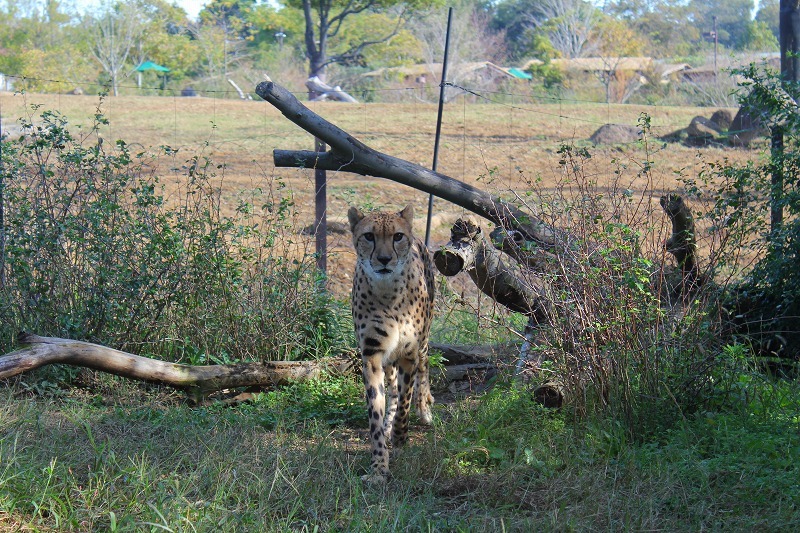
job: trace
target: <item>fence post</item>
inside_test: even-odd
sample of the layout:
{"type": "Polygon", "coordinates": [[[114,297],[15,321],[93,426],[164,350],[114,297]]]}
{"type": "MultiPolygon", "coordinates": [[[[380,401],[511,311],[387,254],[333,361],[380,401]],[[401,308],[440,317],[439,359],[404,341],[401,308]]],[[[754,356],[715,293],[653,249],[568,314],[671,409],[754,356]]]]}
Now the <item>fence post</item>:
{"type": "MultiPolygon", "coordinates": [[[[315,167],[315,218],[314,222],[315,238],[316,263],[317,269],[322,273],[323,279],[322,284],[323,290],[327,274],[327,223],[326,214],[327,210],[326,177],[326,170],[315,167]]],[[[315,152],[324,152],[326,149],[326,144],[319,139],[315,137],[315,152]]]]}

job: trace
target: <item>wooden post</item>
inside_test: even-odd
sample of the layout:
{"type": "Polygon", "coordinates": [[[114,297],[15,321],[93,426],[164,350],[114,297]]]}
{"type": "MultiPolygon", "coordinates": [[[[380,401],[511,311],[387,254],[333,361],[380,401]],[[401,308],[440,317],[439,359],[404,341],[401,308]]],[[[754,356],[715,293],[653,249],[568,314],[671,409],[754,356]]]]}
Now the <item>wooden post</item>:
{"type": "MultiPolygon", "coordinates": [[[[327,206],[326,181],[326,170],[318,167],[315,170],[315,219],[314,223],[315,233],[315,239],[316,263],[318,270],[322,273],[323,277],[327,277],[327,220],[326,216],[327,206]]],[[[325,143],[319,139],[315,137],[315,151],[319,153],[323,152],[327,149],[325,143]]]]}

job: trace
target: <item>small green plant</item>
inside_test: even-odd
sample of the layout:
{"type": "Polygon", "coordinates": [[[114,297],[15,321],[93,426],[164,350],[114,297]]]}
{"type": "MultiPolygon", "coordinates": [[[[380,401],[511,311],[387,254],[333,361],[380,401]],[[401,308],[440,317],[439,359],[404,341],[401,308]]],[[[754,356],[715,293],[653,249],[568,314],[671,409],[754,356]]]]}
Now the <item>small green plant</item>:
{"type": "Polygon", "coordinates": [[[331,427],[341,425],[365,426],[367,422],[363,386],[360,381],[348,376],[305,381],[293,384],[277,390],[261,394],[255,404],[266,414],[265,425],[271,427],[278,423],[289,423],[296,426],[315,422],[331,427]]]}

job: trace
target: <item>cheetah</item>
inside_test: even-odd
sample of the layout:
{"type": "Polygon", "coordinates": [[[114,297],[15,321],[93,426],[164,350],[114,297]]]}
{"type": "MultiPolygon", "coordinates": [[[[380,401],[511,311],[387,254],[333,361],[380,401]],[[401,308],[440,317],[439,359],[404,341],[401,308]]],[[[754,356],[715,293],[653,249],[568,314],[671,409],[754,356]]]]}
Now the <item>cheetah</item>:
{"type": "Polygon", "coordinates": [[[371,473],[362,477],[367,482],[385,482],[389,475],[389,456],[387,441],[391,435],[392,447],[400,447],[407,439],[409,414],[412,394],[421,423],[429,426],[432,421],[431,406],[434,400],[430,392],[428,357],[428,341],[434,305],[434,274],[431,256],[425,244],[412,235],[413,206],[409,205],[397,214],[378,212],[365,215],[354,206],[349,209],[348,216],[357,256],[352,293],[352,312],[363,365],[363,376],[366,392],[372,456],[371,473]],[[388,384],[384,388],[384,373],[388,384]]]}

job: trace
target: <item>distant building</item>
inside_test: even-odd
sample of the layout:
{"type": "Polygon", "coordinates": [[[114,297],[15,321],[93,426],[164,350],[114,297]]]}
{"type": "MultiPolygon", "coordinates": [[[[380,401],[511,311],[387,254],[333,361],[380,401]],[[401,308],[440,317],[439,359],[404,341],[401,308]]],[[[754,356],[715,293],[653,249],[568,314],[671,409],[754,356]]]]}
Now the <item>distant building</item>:
{"type": "Polygon", "coordinates": [[[743,68],[751,63],[764,64],[769,68],[780,71],[780,54],[776,52],[770,53],[745,54],[741,55],[720,57],[715,70],[715,66],[712,61],[700,66],[687,69],[679,74],[681,81],[689,82],[698,84],[709,83],[714,81],[716,75],[730,76],[728,70],[736,68],[743,68]]]}
{"type": "MultiPolygon", "coordinates": [[[[531,76],[519,69],[501,67],[489,61],[463,63],[450,66],[448,72],[448,78],[456,79],[466,82],[499,82],[509,80],[528,80],[531,76]]],[[[440,78],[442,71],[442,63],[427,63],[408,66],[384,68],[362,74],[363,78],[383,79],[389,81],[400,81],[410,84],[419,84],[434,83],[440,78]]]]}

